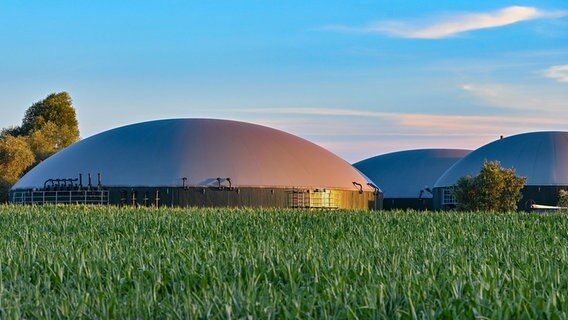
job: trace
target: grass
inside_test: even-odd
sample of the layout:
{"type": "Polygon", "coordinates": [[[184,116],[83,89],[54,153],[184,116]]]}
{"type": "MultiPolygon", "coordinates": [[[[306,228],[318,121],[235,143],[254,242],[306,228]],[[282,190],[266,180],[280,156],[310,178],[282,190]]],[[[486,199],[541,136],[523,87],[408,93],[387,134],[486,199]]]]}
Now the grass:
{"type": "Polygon", "coordinates": [[[517,213],[490,214],[486,213],[350,212],[323,212],[259,209],[139,209],[108,207],[34,207],[2,206],[0,212],[0,318],[221,318],[492,318],[567,318],[568,311],[568,216],[560,214],[540,215],[517,213]]]}

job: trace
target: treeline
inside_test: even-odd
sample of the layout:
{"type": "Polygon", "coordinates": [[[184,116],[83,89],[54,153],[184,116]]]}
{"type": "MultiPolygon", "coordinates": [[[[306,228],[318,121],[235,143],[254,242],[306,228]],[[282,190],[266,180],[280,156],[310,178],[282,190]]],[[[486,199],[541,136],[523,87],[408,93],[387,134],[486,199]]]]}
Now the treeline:
{"type": "Polygon", "coordinates": [[[35,103],[27,109],[20,126],[9,127],[0,131],[0,202],[7,202],[9,189],[29,170],[53,154],[79,140],[79,131],[77,118],[70,95],[66,92],[51,94],[44,99],[35,103]]]}

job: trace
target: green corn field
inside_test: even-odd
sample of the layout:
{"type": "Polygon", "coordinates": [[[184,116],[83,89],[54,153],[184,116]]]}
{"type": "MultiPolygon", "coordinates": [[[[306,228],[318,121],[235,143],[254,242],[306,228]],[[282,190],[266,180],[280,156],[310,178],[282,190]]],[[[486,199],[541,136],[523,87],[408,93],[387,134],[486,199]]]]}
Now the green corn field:
{"type": "Polygon", "coordinates": [[[568,318],[568,216],[562,214],[389,212],[315,211],[269,209],[170,209],[64,206],[0,206],[0,319],[55,318],[133,319],[164,318],[185,319],[208,318],[219,319],[344,318],[348,319],[407,318],[568,318]]]}

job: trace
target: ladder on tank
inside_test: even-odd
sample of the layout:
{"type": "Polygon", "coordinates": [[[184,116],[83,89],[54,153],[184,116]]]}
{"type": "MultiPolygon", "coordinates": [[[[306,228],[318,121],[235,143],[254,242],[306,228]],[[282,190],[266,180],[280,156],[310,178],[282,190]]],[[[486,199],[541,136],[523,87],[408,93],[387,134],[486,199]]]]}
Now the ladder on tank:
{"type": "Polygon", "coordinates": [[[293,208],[309,208],[310,206],[310,200],[309,193],[308,193],[303,190],[292,190],[288,195],[288,207],[293,208]]]}

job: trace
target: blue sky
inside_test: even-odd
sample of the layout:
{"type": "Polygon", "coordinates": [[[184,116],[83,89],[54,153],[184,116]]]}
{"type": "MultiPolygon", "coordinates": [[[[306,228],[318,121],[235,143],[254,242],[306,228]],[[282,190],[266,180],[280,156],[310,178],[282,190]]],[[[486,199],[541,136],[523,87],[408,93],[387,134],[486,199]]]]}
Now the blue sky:
{"type": "Polygon", "coordinates": [[[3,0],[0,4],[0,128],[19,124],[25,110],[33,103],[53,92],[69,91],[78,114],[82,137],[133,122],[163,118],[198,117],[233,119],[271,126],[300,136],[323,146],[352,162],[384,152],[431,147],[476,148],[503,135],[539,130],[568,130],[568,3],[561,1],[216,1],[23,1],[3,0]]]}

